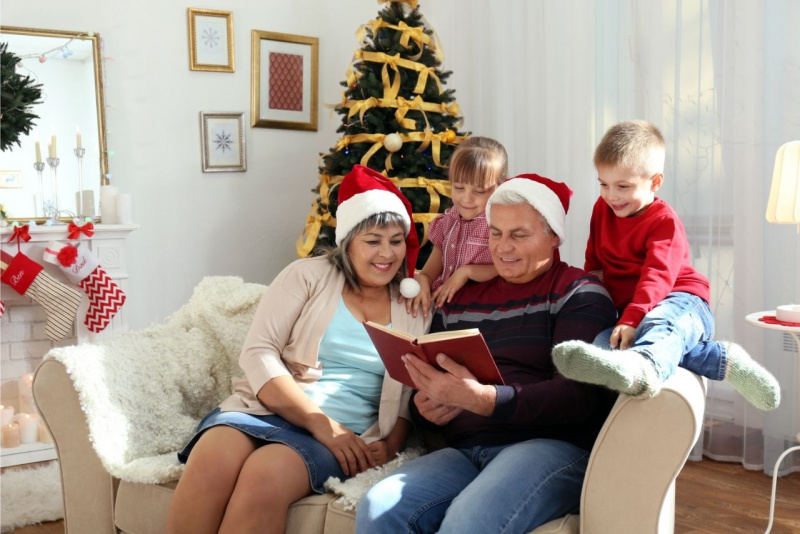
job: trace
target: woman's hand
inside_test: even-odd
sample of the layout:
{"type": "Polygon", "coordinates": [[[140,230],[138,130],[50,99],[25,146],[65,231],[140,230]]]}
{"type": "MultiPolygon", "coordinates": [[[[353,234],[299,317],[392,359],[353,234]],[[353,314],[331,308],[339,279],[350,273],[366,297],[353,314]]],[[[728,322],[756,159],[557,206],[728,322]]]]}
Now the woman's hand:
{"type": "Polygon", "coordinates": [[[406,299],[406,305],[407,313],[411,313],[413,317],[417,317],[421,306],[422,309],[423,317],[427,317],[431,307],[431,280],[423,271],[418,271],[416,279],[420,286],[420,290],[418,295],[412,299],[406,299]]]}
{"type": "Polygon", "coordinates": [[[404,447],[407,438],[411,431],[413,426],[411,422],[401,417],[398,417],[395,426],[385,438],[374,442],[367,445],[375,465],[380,466],[395,458],[400,450],[404,447]]]}
{"type": "Polygon", "coordinates": [[[315,438],[331,451],[339,463],[342,470],[346,475],[353,476],[359,473],[377,465],[373,459],[372,454],[367,444],[358,436],[346,427],[322,414],[314,418],[314,422],[307,428],[315,438]]]}

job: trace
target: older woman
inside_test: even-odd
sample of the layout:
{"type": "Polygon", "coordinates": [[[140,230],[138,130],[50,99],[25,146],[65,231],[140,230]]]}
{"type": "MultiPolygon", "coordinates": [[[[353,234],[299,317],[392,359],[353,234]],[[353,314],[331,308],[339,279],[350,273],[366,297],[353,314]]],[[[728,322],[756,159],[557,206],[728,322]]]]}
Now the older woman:
{"type": "Polygon", "coordinates": [[[369,320],[417,335],[425,331],[423,319],[410,316],[394,294],[407,269],[411,274],[419,250],[408,201],[388,178],[358,165],[344,179],[340,187],[335,248],[328,256],[297,260],[282,271],[266,291],[258,307],[239,359],[246,378],[235,382],[234,393],[200,423],[197,434],[179,456],[187,467],[176,489],[168,520],[168,533],[283,533],[288,506],[311,492],[322,493],[325,480],[332,475],[342,479],[391,460],[402,447],[411,427],[408,403],[411,391],[389,377],[361,322],[369,320]]]}
{"type": "Polygon", "coordinates": [[[419,423],[440,429],[447,447],[411,461],[374,486],[359,503],[355,529],[360,533],[412,532],[422,533],[527,532],[554,518],[578,510],[582,483],[591,448],[613,400],[605,390],[566,379],[558,373],[551,358],[551,346],[566,339],[592,340],[596,334],[614,323],[616,314],[612,300],[596,278],[553,258],[564,237],[564,222],[571,192],[566,185],[531,174],[513,178],[497,188],[486,205],[490,252],[499,276],[487,282],[468,284],[435,314],[431,331],[480,328],[506,385],[481,384],[465,369],[442,354],[437,357],[443,372],[410,355],[405,355],[406,366],[418,389],[411,404],[419,423]]]}

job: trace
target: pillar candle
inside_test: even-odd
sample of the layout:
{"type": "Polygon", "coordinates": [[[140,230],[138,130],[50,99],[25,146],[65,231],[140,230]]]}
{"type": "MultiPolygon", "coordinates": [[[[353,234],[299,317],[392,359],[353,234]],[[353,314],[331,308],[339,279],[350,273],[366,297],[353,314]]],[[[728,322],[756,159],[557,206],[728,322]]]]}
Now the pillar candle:
{"type": "Polygon", "coordinates": [[[5,426],[11,423],[13,419],[14,415],[14,407],[10,406],[6,406],[0,405],[0,409],[2,413],[2,418],[0,422],[0,426],[5,426]]]}
{"type": "Polygon", "coordinates": [[[19,420],[19,428],[20,444],[30,444],[38,442],[39,430],[39,416],[35,414],[22,414],[22,416],[19,420]]]}
{"type": "Polygon", "coordinates": [[[11,448],[16,447],[20,445],[20,434],[19,425],[13,423],[6,425],[2,426],[2,448],[11,448]]]}
{"type": "Polygon", "coordinates": [[[41,153],[40,143],[37,139],[37,141],[35,141],[35,147],[36,163],[40,163],[42,162],[41,153]]]}
{"type": "Polygon", "coordinates": [[[100,188],[100,212],[103,224],[118,224],[117,207],[117,196],[120,190],[115,186],[107,185],[100,188]]]}
{"type": "Polygon", "coordinates": [[[42,443],[53,443],[53,439],[42,419],[39,423],[38,436],[38,441],[42,443]]]}
{"type": "Polygon", "coordinates": [[[132,198],[130,194],[126,193],[121,193],[117,195],[117,212],[118,222],[122,224],[133,224],[132,209],[132,198]]]}
{"type": "Polygon", "coordinates": [[[76,206],[80,205],[82,209],[82,213],[77,215],[82,216],[89,216],[94,217],[96,213],[94,203],[93,190],[84,190],[81,192],[76,192],[76,206]]]}
{"type": "Polygon", "coordinates": [[[32,397],[32,391],[33,373],[28,373],[18,380],[18,385],[20,404],[20,413],[34,413],[38,412],[32,397]]]}

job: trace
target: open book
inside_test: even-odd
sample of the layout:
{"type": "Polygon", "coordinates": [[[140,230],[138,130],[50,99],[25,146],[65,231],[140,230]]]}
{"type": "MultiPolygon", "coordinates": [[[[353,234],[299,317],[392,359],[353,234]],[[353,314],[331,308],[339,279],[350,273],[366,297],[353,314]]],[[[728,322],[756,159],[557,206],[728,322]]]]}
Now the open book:
{"type": "Polygon", "coordinates": [[[478,329],[470,329],[440,332],[416,337],[401,331],[372,322],[368,321],[363,323],[379,354],[390,376],[394,379],[413,388],[416,388],[400,356],[409,353],[414,354],[432,366],[441,370],[435,359],[438,353],[444,353],[456,362],[465,367],[474,375],[479,382],[486,384],[503,384],[502,378],[482,335],[478,329]]]}

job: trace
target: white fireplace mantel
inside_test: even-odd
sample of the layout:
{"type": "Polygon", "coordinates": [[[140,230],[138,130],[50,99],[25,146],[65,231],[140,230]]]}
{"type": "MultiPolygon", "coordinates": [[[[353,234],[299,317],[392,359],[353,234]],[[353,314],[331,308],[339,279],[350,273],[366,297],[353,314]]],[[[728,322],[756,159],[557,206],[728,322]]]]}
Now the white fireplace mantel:
{"type": "MultiPolygon", "coordinates": [[[[98,259],[101,266],[127,295],[126,286],[128,277],[126,256],[124,243],[129,234],[141,226],[133,224],[96,224],[93,229],[94,233],[92,237],[81,236],[81,242],[85,243],[98,259]]],[[[58,267],[43,260],[44,249],[50,241],[67,242],[67,225],[62,224],[51,226],[29,226],[30,241],[20,244],[20,251],[34,261],[42,265],[47,272],[61,282],[71,285],[58,267]]],[[[88,299],[85,295],[76,317],[76,334],[78,343],[90,342],[129,330],[124,305],[108,325],[100,334],[91,332],[82,324],[88,307],[88,299]]],[[[12,256],[17,255],[17,241],[7,242],[13,233],[11,226],[0,229],[1,249],[12,256]]],[[[3,302],[8,306],[27,301],[25,297],[21,296],[4,284],[0,284],[0,290],[3,302]]]]}

